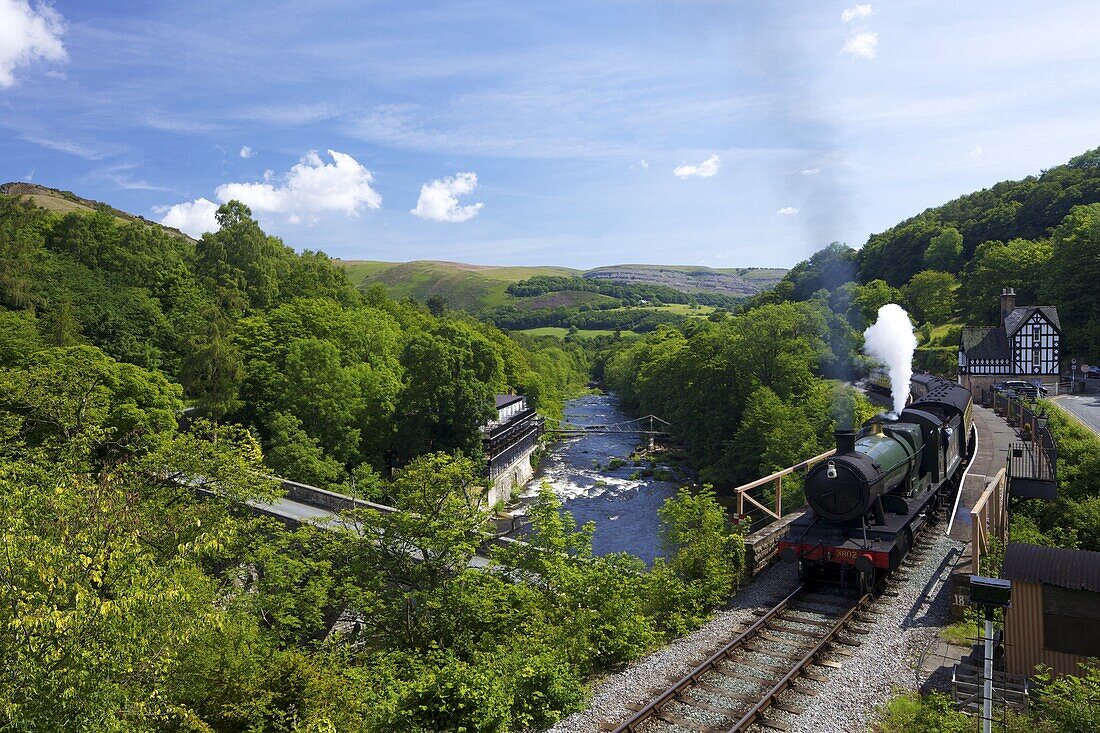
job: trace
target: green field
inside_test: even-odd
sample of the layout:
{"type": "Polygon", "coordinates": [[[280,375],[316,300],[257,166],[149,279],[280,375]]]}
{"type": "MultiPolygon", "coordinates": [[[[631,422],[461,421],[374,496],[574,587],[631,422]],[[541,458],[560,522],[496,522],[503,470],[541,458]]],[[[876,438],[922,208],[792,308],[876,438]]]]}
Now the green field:
{"type": "MultiPolygon", "coordinates": [[[[517,332],[535,336],[552,336],[558,338],[564,338],[568,333],[568,329],[561,327],[540,327],[538,328],[526,329],[517,332]]],[[[576,333],[577,336],[584,338],[594,338],[600,336],[613,336],[616,331],[608,330],[595,330],[579,329],[576,333]]],[[[632,331],[620,331],[621,337],[625,339],[642,337],[641,335],[632,331]]]]}
{"type": "Polygon", "coordinates": [[[715,307],[702,305],[692,308],[690,304],[684,304],[674,303],[657,306],[639,306],[642,308],[652,310],[672,313],[682,315],[696,317],[705,317],[716,311],[715,307]]]}

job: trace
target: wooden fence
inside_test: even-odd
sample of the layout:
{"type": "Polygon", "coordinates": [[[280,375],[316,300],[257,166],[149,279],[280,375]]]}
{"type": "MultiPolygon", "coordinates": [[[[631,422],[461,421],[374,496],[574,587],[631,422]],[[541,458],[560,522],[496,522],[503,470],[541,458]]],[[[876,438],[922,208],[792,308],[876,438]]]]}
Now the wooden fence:
{"type": "Polygon", "coordinates": [[[783,477],[799,471],[807,469],[817,463],[830,457],[836,453],[835,448],[732,490],[736,500],[737,515],[742,518],[746,517],[751,513],[759,514],[764,523],[779,520],[783,515],[783,477]],[[769,497],[760,496],[768,487],[774,495],[769,497]],[[752,506],[746,511],[746,502],[752,506]],[[756,492],[756,496],[749,492],[756,492]]]}
{"type": "Polygon", "coordinates": [[[985,489],[970,511],[972,536],[971,545],[971,573],[977,575],[981,575],[980,564],[981,558],[989,553],[994,538],[1002,543],[1007,541],[1008,524],[1007,511],[1007,476],[1006,469],[1002,468],[987,484],[985,489]]]}

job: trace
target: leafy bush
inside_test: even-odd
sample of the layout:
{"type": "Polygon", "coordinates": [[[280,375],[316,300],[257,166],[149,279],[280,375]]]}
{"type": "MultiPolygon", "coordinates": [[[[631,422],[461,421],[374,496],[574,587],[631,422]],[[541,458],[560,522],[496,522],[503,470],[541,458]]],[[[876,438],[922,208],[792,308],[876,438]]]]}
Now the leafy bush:
{"type": "Polygon", "coordinates": [[[941,693],[934,693],[925,698],[915,693],[905,693],[891,698],[880,710],[873,727],[875,733],[972,733],[975,729],[975,721],[956,709],[948,696],[941,693]]]}

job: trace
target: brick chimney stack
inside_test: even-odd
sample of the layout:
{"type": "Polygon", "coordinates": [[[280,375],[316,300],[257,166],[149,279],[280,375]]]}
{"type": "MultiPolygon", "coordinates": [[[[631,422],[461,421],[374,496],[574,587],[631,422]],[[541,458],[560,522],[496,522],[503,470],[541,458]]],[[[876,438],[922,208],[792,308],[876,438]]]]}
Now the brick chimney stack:
{"type": "Polygon", "coordinates": [[[1009,287],[1003,289],[1000,298],[1000,314],[1001,324],[1003,325],[1007,317],[1015,308],[1016,295],[1013,288],[1009,287]]]}

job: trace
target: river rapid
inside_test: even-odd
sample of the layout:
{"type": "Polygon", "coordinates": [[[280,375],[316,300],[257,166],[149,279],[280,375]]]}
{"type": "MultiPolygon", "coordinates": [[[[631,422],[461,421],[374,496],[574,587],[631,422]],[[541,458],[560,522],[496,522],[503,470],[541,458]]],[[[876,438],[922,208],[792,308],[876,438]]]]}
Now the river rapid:
{"type": "MultiPolygon", "coordinates": [[[[636,475],[651,467],[646,460],[636,465],[629,457],[636,447],[646,442],[646,436],[625,434],[594,434],[551,443],[536,474],[520,498],[520,512],[535,499],[542,483],[548,483],[563,504],[563,510],[572,513],[579,526],[590,521],[596,523],[592,549],[597,556],[623,550],[650,564],[661,554],[657,511],[666,499],[674,494],[680,484],[636,475]],[[626,463],[612,470],[607,466],[614,458],[626,463]]],[[[615,424],[631,419],[619,407],[618,398],[612,394],[586,396],[566,402],[565,423],[578,426],[615,424]]]]}

